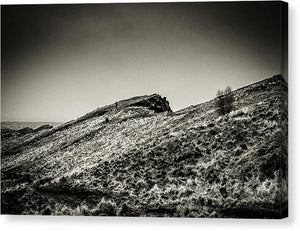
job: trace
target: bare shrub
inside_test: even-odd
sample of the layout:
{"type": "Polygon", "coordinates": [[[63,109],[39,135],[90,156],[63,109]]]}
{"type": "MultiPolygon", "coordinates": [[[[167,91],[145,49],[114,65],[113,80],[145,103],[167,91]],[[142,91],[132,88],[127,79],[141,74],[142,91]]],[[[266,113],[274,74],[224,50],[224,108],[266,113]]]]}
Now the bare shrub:
{"type": "Polygon", "coordinates": [[[223,115],[227,114],[233,110],[233,96],[231,93],[231,87],[228,86],[224,89],[226,90],[218,90],[216,95],[217,97],[216,106],[217,112],[218,110],[219,115],[223,115]]]}

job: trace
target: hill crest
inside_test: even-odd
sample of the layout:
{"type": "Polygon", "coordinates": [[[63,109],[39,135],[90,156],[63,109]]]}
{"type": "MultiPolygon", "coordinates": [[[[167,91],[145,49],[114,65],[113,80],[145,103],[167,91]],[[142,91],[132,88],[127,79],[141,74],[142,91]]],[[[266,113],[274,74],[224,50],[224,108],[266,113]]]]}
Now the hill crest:
{"type": "Polygon", "coordinates": [[[2,212],[19,214],[94,215],[219,217],[263,217],[276,218],[286,216],[287,206],[287,85],[281,75],[273,77],[231,92],[234,99],[232,111],[221,117],[216,111],[215,105],[216,99],[180,110],[170,115],[167,100],[156,94],[148,96],[136,97],[103,107],[58,127],[44,130],[22,136],[17,139],[2,139],[1,177],[2,181],[2,212]]]}

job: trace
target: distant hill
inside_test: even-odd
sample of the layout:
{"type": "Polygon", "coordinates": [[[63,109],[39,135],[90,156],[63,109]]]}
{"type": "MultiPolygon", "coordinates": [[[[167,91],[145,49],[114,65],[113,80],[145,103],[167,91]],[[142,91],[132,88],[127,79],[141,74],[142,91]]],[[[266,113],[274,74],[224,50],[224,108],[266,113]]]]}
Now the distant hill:
{"type": "Polygon", "coordinates": [[[58,126],[62,124],[61,122],[1,122],[1,129],[5,129],[18,130],[25,128],[30,128],[35,129],[44,125],[49,125],[54,127],[58,126]]]}
{"type": "Polygon", "coordinates": [[[132,216],[224,217],[279,218],[287,216],[287,125],[288,121],[287,108],[287,82],[279,75],[239,89],[231,93],[233,100],[233,111],[223,116],[218,115],[216,108],[216,99],[172,113],[167,100],[157,94],[132,98],[99,108],[75,120],[56,127],[35,132],[4,137],[1,133],[1,213],[6,214],[16,214],[132,216]]]}

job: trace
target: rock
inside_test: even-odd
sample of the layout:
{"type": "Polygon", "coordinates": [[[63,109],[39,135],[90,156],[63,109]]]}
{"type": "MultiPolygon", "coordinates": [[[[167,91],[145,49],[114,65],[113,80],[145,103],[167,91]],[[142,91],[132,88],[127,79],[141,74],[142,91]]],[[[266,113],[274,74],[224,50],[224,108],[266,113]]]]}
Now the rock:
{"type": "Polygon", "coordinates": [[[35,129],[34,132],[37,132],[42,130],[49,129],[53,128],[53,126],[51,126],[47,124],[48,125],[43,125],[35,129]]]}
{"type": "Polygon", "coordinates": [[[30,133],[34,131],[32,128],[26,127],[25,128],[18,130],[18,133],[22,135],[30,133]]]}

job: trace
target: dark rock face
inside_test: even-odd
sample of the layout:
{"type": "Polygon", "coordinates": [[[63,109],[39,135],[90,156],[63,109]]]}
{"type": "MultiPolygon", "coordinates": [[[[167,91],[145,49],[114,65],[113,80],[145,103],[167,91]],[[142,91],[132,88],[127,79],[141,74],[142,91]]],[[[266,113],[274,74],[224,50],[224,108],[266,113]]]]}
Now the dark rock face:
{"type": "MultiPolygon", "coordinates": [[[[2,205],[2,214],[21,214],[88,215],[207,217],[262,218],[281,218],[287,216],[288,206],[288,179],[287,125],[288,121],[287,108],[287,84],[281,76],[276,76],[232,92],[234,110],[221,117],[215,108],[216,99],[180,110],[169,117],[170,108],[166,99],[158,95],[142,96],[120,101],[103,107],[58,127],[27,133],[21,136],[2,137],[1,175],[2,205]]],[[[11,132],[6,130],[3,134],[11,132]]]]}
{"type": "Polygon", "coordinates": [[[154,111],[158,113],[169,111],[172,111],[169,105],[169,103],[164,96],[163,98],[159,95],[155,94],[151,96],[136,103],[131,104],[130,106],[140,106],[149,108],[149,109],[154,111]]]}
{"type": "Polygon", "coordinates": [[[31,128],[26,127],[26,128],[21,129],[17,131],[18,133],[19,131],[20,135],[22,135],[33,132],[34,130],[31,128]]]}
{"type": "Polygon", "coordinates": [[[44,125],[39,127],[35,129],[34,128],[34,132],[36,132],[47,129],[51,129],[54,127],[52,126],[51,126],[47,124],[48,125],[44,125]]]}

